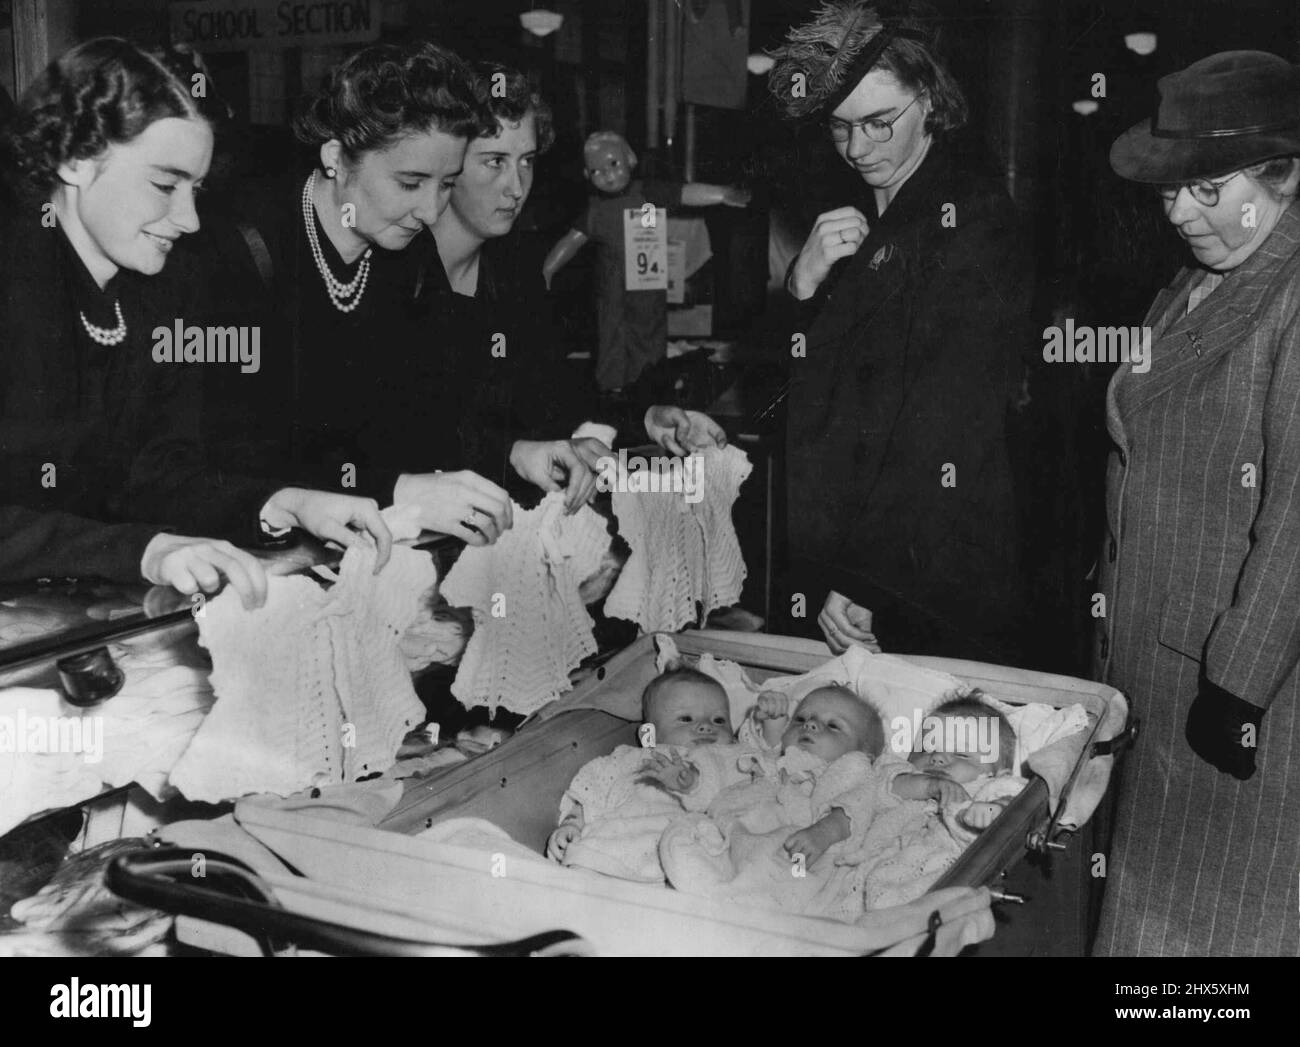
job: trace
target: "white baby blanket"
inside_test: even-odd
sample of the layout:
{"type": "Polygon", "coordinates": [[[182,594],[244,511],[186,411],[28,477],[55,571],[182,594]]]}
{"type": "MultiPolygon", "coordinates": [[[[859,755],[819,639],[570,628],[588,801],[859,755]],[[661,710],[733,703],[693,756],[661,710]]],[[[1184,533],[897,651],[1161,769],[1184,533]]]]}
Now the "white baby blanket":
{"type": "MultiPolygon", "coordinates": [[[[905,717],[909,722],[947,700],[967,696],[972,689],[954,676],[911,664],[895,656],[878,654],[854,645],[841,655],[812,670],[797,676],[771,677],[757,684],[736,662],[716,658],[707,652],[699,658],[697,668],[718,680],[728,697],[733,723],[739,723],[754,704],[762,691],[777,691],[787,695],[796,703],[816,688],[842,683],[871,703],[880,714],[887,728],[896,717],[905,717]]],[[[680,657],[672,636],[656,635],[656,666],[661,672],[680,657]]],[[[899,753],[905,756],[910,750],[910,744],[899,753]]]]}

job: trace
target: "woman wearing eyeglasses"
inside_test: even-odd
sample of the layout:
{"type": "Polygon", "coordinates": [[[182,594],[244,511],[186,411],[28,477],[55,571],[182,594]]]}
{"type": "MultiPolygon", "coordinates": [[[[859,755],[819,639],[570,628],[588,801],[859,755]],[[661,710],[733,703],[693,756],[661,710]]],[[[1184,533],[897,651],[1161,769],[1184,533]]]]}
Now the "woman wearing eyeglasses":
{"type": "Polygon", "coordinates": [[[932,34],[915,17],[888,18],[863,3],[832,3],[809,24],[792,29],[770,75],[770,89],[792,119],[818,122],[839,157],[857,177],[855,195],[820,216],[789,271],[786,288],[806,307],[806,353],[792,360],[787,449],[790,558],[787,595],[794,606],[822,607],[819,624],[832,651],[878,638],[885,649],[1007,662],[1020,660],[1016,622],[1023,609],[1015,506],[1004,421],[1019,386],[1022,347],[1033,340],[1027,324],[1032,281],[1010,202],[997,182],[975,175],[958,161],[949,136],[967,119],[962,91],[932,52],[932,34]]]}
{"type": "Polygon", "coordinates": [[[1143,726],[1122,775],[1097,951],[1117,955],[1300,955],[1300,921],[1296,878],[1300,865],[1300,615],[1300,148],[1300,69],[1274,54],[1247,51],[1215,54],[1159,81],[1158,111],[1115,141],[1109,159],[1119,176],[1155,187],[1167,218],[1190,248],[1192,260],[1155,299],[1144,321],[1151,334],[1149,370],[1122,366],[1110,382],[1106,424],[1115,444],[1107,475],[1107,541],[1100,560],[1106,613],[1098,639],[1098,673],[1127,695],[1143,726]]]}

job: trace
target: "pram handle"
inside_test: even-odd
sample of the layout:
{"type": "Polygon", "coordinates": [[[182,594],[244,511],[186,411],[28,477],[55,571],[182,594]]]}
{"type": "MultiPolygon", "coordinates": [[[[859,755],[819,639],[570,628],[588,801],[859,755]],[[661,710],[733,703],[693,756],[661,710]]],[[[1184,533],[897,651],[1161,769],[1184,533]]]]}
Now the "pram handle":
{"type": "Polygon", "coordinates": [[[284,908],[271,890],[245,863],[217,852],[205,852],[205,879],[227,884],[245,897],[240,897],[194,880],[192,869],[194,851],[180,848],[157,848],[134,851],[114,858],[106,870],[105,883],[114,893],[136,903],[236,928],[257,938],[265,954],[274,955],[273,939],[336,955],[359,956],[522,956],[590,954],[590,948],[579,936],[567,931],[550,931],[510,942],[476,945],[453,945],[390,936],[317,919],[284,908]]]}

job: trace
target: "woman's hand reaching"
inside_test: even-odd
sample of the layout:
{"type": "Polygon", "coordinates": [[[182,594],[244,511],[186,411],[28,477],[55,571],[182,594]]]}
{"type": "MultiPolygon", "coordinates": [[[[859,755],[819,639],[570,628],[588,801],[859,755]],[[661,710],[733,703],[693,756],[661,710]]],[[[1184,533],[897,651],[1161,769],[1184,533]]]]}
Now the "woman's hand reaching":
{"type": "Polygon", "coordinates": [[[832,590],[827,596],[818,618],[818,624],[826,639],[827,645],[834,655],[842,655],[851,646],[861,646],[879,654],[881,649],[872,630],[872,614],[870,610],[852,602],[845,596],[832,590]]]}
{"type": "Polygon", "coordinates": [[[613,450],[600,440],[594,437],[573,437],[569,442],[581,460],[598,476],[601,471],[603,459],[613,459],[613,450]]]}
{"type": "Polygon", "coordinates": [[[596,488],[595,460],[600,456],[590,445],[594,444],[607,454],[609,449],[596,440],[583,440],[581,448],[572,440],[549,441],[517,440],[510,451],[510,463],[521,477],[545,491],[565,490],[565,512],[572,513],[589,501],[596,488]]]}
{"type": "Polygon", "coordinates": [[[675,455],[683,456],[710,446],[725,448],[727,444],[727,437],[722,427],[706,414],[672,405],[653,405],[646,413],[644,423],[648,438],[675,455]]]}
{"type": "Polygon", "coordinates": [[[454,536],[473,546],[492,545],[513,523],[511,502],[506,490],[470,470],[456,472],[402,475],[395,488],[393,502],[397,505],[415,504],[420,510],[418,522],[423,529],[454,536]]]}
{"type": "Polygon", "coordinates": [[[299,527],[324,541],[335,542],[344,547],[363,547],[367,544],[359,532],[364,531],[372,537],[378,550],[374,571],[377,575],[387,563],[391,554],[392,536],[379,511],[377,503],[372,499],[302,488],[284,488],[274,494],[262,509],[261,518],[274,529],[299,527]]]}
{"type": "Polygon", "coordinates": [[[188,596],[201,592],[212,593],[221,588],[224,578],[238,594],[245,609],[251,610],[264,605],[267,593],[267,576],[262,564],[257,558],[226,541],[159,533],[148,543],[141,561],[141,575],[154,585],[167,585],[188,596]]]}
{"type": "Polygon", "coordinates": [[[811,298],[827,277],[833,265],[841,259],[855,254],[867,237],[869,229],[865,216],[856,207],[846,206],[819,215],[797,258],[786,287],[795,298],[802,301],[811,298]]]}

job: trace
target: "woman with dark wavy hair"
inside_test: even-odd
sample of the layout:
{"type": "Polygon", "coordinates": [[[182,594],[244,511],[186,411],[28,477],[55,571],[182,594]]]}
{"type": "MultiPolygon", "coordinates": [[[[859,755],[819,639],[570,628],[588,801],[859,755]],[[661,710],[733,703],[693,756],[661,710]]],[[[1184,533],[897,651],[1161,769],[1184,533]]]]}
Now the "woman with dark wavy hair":
{"type": "MultiPolygon", "coordinates": [[[[436,278],[436,255],[427,229],[440,219],[465,162],[466,146],[496,123],[476,96],[473,72],[458,56],[432,43],[378,44],[358,51],[337,66],[294,123],[298,138],[313,149],[315,167],[258,214],[256,199],[234,215],[250,249],[242,257],[247,293],[261,315],[275,317],[273,344],[284,365],[285,398],[293,402],[293,468],[323,483],[352,485],[380,500],[416,507],[420,526],[480,545],[493,542],[513,522],[506,490],[482,472],[504,481],[503,471],[468,454],[457,429],[458,395],[438,381],[437,360],[447,349],[445,332],[431,325],[420,290],[436,278]]],[[[509,462],[524,480],[550,490],[563,485],[573,509],[594,491],[594,475],[566,439],[517,444],[509,462]]]]}
{"type": "MultiPolygon", "coordinates": [[[[148,579],[175,584],[184,591],[216,588],[224,576],[252,603],[264,595],[265,581],[259,563],[227,542],[156,533],[170,527],[215,534],[253,545],[264,528],[300,526],[326,539],[352,545],[362,540],[351,527],[367,529],[385,549],[390,536],[372,501],[237,477],[208,468],[199,439],[197,370],[159,356],[159,336],[202,316],[195,274],[184,261],[168,263],[180,239],[200,228],[194,201],[212,159],[213,131],[182,55],[146,53],[123,40],[103,37],[76,46],[51,64],[29,89],[4,138],[5,180],[11,197],[0,211],[0,237],[6,245],[0,272],[0,488],[42,563],[61,562],[47,542],[69,541],[69,559],[85,565],[80,538],[89,535],[97,554],[116,535],[148,579]],[[95,520],[148,525],[140,530],[90,533],[95,520]],[[32,512],[60,514],[43,520],[28,528],[32,512]]],[[[113,575],[133,573],[116,563],[113,575]]]]}
{"type": "MultiPolygon", "coordinates": [[[[1024,597],[1018,562],[1019,536],[1005,421],[1019,386],[1032,289],[1028,260],[1010,201],[999,184],[964,167],[952,138],[968,112],[961,90],[936,56],[934,26],[908,9],[887,11],[861,2],[826,3],[809,23],[791,29],[770,73],[769,90],[791,119],[818,122],[831,146],[857,177],[851,199],[819,216],[788,272],[787,289],[803,306],[803,354],[793,359],[787,434],[789,599],[821,609],[819,625],[832,650],[879,641],[886,649],[1003,662],[1020,659],[1017,626],[1024,597]]],[[[796,629],[809,622],[791,615],[796,629]]]]}

